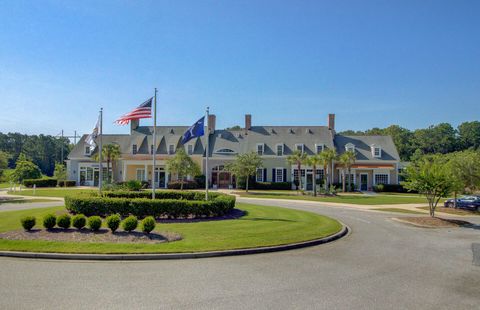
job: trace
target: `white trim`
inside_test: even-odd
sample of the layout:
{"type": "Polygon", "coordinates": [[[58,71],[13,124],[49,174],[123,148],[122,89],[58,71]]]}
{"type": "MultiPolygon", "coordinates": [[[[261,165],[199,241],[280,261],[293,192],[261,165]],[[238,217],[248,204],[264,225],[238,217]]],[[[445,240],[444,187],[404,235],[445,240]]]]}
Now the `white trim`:
{"type": "Polygon", "coordinates": [[[170,155],[175,154],[175,144],[169,144],[168,147],[167,153],[170,155]],[[171,147],[173,147],[173,151],[171,153],[171,147]]]}
{"type": "Polygon", "coordinates": [[[372,184],[375,185],[377,185],[376,180],[376,176],[379,175],[387,175],[387,184],[390,184],[390,175],[389,171],[385,172],[374,172],[373,175],[373,180],[372,184]]]}
{"type": "Polygon", "coordinates": [[[284,143],[280,143],[282,144],[276,144],[275,147],[275,153],[276,157],[279,157],[284,156],[284,143]],[[278,155],[278,148],[280,145],[282,150],[281,155],[278,155]]]}
{"type": "Polygon", "coordinates": [[[367,176],[367,180],[366,184],[367,188],[366,190],[368,191],[369,175],[368,173],[359,173],[360,180],[359,181],[358,188],[361,192],[362,188],[361,189],[362,184],[361,179],[362,175],[366,175],[367,176]]]}
{"type": "Polygon", "coordinates": [[[264,174],[264,168],[257,168],[256,171],[256,179],[255,177],[256,182],[264,182],[263,178],[264,174]],[[259,171],[261,171],[260,173],[259,175],[259,171]],[[260,179],[259,177],[260,174],[260,179]]]}
{"type": "Polygon", "coordinates": [[[146,176],[146,172],[145,168],[136,168],[135,180],[140,181],[145,181],[146,176]],[[140,171],[143,171],[143,180],[139,180],[138,176],[138,172],[140,171]]]}
{"type": "Polygon", "coordinates": [[[315,144],[315,154],[318,154],[324,151],[325,149],[325,144],[321,143],[323,144],[315,144]],[[318,151],[318,147],[321,147],[321,151],[319,153],[318,151]]]}
{"type": "Polygon", "coordinates": [[[259,156],[263,156],[265,153],[265,144],[263,143],[257,143],[256,146],[256,152],[259,156]],[[261,146],[261,155],[259,151],[259,150],[259,146],[261,146]]]}
{"type": "Polygon", "coordinates": [[[355,145],[352,143],[347,143],[345,146],[345,150],[348,151],[351,149],[354,153],[356,151],[355,149],[355,145]]]}
{"type": "Polygon", "coordinates": [[[275,180],[272,181],[275,182],[287,182],[284,179],[284,169],[287,169],[283,167],[276,167],[274,168],[275,170],[275,180]],[[278,181],[278,170],[282,171],[281,172],[280,174],[281,176],[281,181],[278,181]]]}
{"type": "Polygon", "coordinates": [[[194,145],[192,144],[187,144],[187,155],[193,155],[194,149],[194,145]],[[191,151],[190,153],[190,149],[191,147],[191,151]]]}
{"type": "Polygon", "coordinates": [[[301,146],[301,152],[304,153],[305,149],[305,145],[302,143],[298,143],[300,144],[295,144],[295,151],[298,150],[298,147],[301,146]]]}

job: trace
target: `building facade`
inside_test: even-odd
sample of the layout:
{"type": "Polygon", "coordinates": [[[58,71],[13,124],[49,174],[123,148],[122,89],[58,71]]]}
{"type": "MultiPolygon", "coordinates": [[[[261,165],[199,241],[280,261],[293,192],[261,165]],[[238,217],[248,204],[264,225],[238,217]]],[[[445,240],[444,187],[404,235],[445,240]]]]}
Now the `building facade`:
{"type": "MultiPolygon", "coordinates": [[[[319,153],[326,149],[335,148],[338,154],[351,150],[356,153],[356,161],[352,168],[350,177],[357,190],[368,191],[378,184],[398,184],[399,155],[390,136],[343,136],[335,133],[335,114],[329,114],[327,126],[252,126],[252,115],[245,115],[244,127],[236,129],[216,129],[216,115],[210,115],[209,122],[208,135],[193,139],[183,146],[180,142],[183,134],[189,126],[156,126],[157,138],[156,145],[153,145],[153,126],[140,126],[138,121],[131,122],[130,134],[118,135],[102,135],[103,145],[114,143],[119,145],[121,153],[120,158],[110,165],[109,170],[115,181],[136,180],[154,182],[157,188],[166,188],[169,181],[176,178],[167,171],[166,160],[173,156],[179,148],[184,148],[187,154],[198,163],[213,188],[235,188],[235,177],[225,170],[225,165],[234,160],[236,155],[249,152],[257,152],[263,160],[263,166],[257,170],[256,182],[289,182],[293,184],[301,176],[304,190],[311,190],[313,186],[313,167],[303,166],[299,172],[296,166],[288,163],[287,158],[297,149],[309,155],[319,153]],[[206,142],[207,136],[209,140],[209,157],[208,172],[205,164],[206,142]],[[155,147],[156,153],[156,166],[154,172],[152,164],[152,155],[155,147]]],[[[91,154],[89,146],[85,142],[85,134],[70,153],[67,162],[68,177],[79,185],[94,186],[98,185],[99,175],[99,164],[94,160],[96,149],[91,154]]],[[[333,169],[333,181],[339,184],[342,180],[341,167],[335,162],[333,169]]],[[[325,174],[322,167],[317,167],[317,178],[322,179],[325,174]]],[[[103,161],[103,179],[107,177],[107,162],[103,161]]]]}

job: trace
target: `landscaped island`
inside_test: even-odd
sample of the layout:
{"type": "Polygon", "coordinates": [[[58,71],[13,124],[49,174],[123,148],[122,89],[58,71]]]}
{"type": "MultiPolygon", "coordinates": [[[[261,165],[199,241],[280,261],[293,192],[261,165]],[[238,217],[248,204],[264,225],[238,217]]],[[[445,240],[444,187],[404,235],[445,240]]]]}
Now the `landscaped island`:
{"type": "Polygon", "coordinates": [[[66,207],[60,207],[2,212],[0,219],[0,250],[7,251],[55,252],[62,253],[176,253],[213,251],[281,245],[312,240],[329,236],[341,231],[343,225],[334,219],[313,213],[282,208],[261,206],[246,204],[235,204],[235,196],[212,193],[209,201],[204,201],[204,193],[184,191],[162,191],[157,193],[157,199],[149,199],[150,192],[117,192],[105,193],[101,196],[87,193],[66,198],[66,207]],[[19,220],[27,216],[34,217],[38,220],[30,232],[23,230],[19,220]],[[136,216],[142,223],[130,231],[126,231],[124,223],[128,218],[136,216]],[[75,215],[84,214],[89,217],[85,227],[79,228],[72,223],[75,215]],[[56,226],[48,229],[42,226],[42,220],[50,215],[56,216],[56,226]],[[70,214],[73,228],[62,228],[59,219],[64,214],[70,214]],[[144,234],[145,219],[154,217],[156,222],[152,231],[144,234]],[[118,229],[114,233],[108,230],[111,226],[109,218],[116,214],[121,218],[115,220],[118,229]],[[103,216],[96,231],[89,223],[90,218],[103,216]],[[36,237],[23,240],[26,235],[36,237]],[[62,238],[49,236],[62,234],[62,238]],[[240,217],[229,216],[233,212],[240,217]],[[82,237],[76,238],[79,233],[82,237]]]}

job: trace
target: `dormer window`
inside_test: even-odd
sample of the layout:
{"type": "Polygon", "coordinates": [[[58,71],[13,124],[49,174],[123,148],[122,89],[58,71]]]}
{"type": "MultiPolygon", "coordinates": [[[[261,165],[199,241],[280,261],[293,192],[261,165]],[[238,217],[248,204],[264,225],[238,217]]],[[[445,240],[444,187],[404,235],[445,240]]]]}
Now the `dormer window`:
{"type": "Polygon", "coordinates": [[[264,144],[262,143],[258,144],[257,145],[257,153],[260,157],[261,156],[264,154],[264,144]]]}
{"type": "Polygon", "coordinates": [[[89,145],[87,145],[85,146],[85,150],[84,154],[87,155],[91,155],[91,150],[89,145]]]}
{"type": "Polygon", "coordinates": [[[150,152],[153,156],[154,148],[153,144],[152,143],[150,150],[150,152]]]}
{"type": "Polygon", "coordinates": [[[347,151],[355,152],[355,145],[351,143],[349,143],[345,145],[346,152],[347,151]]]}
{"type": "Polygon", "coordinates": [[[192,155],[193,153],[193,146],[194,145],[191,144],[187,145],[187,153],[188,155],[192,155]]]}
{"type": "Polygon", "coordinates": [[[382,152],[382,151],[380,146],[373,145],[371,146],[372,156],[376,158],[381,158],[382,152]]]}
{"type": "Polygon", "coordinates": [[[170,144],[168,150],[168,154],[174,154],[175,152],[175,146],[174,144],[170,144]]]}
{"type": "Polygon", "coordinates": [[[137,154],[137,146],[138,145],[134,144],[132,146],[132,154],[135,154],[133,155],[137,154]]]}
{"type": "Polygon", "coordinates": [[[296,150],[302,152],[300,153],[304,153],[304,144],[295,144],[295,148],[296,150]]]}
{"type": "Polygon", "coordinates": [[[277,144],[276,147],[276,152],[277,156],[283,156],[284,152],[284,145],[282,144],[277,144]]]}
{"type": "Polygon", "coordinates": [[[319,154],[324,151],[324,144],[315,144],[316,153],[319,154]]]}

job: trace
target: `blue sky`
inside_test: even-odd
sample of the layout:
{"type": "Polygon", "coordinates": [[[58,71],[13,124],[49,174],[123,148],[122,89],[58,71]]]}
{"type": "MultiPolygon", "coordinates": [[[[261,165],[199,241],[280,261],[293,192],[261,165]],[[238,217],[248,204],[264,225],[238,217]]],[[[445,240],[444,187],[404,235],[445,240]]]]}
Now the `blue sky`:
{"type": "Polygon", "coordinates": [[[397,124],[412,129],[448,121],[456,126],[463,121],[478,120],[480,109],[480,1],[200,1],[19,1],[7,0],[0,3],[0,132],[9,132],[57,134],[63,128],[67,134],[90,132],[100,107],[105,109],[104,132],[125,134],[130,129],[113,125],[115,119],[144,101],[158,88],[158,125],[190,125],[200,117],[208,104],[217,117],[217,127],[242,125],[244,113],[252,113],[254,125],[325,125],[328,113],[337,113],[337,129],[363,129],[397,124]]]}

